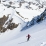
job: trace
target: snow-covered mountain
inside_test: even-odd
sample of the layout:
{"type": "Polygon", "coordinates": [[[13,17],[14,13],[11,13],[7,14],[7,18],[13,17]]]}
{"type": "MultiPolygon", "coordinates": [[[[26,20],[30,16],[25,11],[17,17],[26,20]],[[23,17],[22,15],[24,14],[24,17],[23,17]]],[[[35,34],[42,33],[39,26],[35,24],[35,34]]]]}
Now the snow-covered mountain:
{"type": "Polygon", "coordinates": [[[0,3],[0,46],[46,46],[46,0],[1,0],[0,3]],[[30,40],[27,42],[27,36],[26,38],[27,34],[30,34],[31,36],[30,40]]]}
{"type": "Polygon", "coordinates": [[[39,4],[37,5],[36,2],[33,2],[31,1],[32,2],[24,1],[24,0],[20,0],[20,3],[19,0],[18,1],[13,1],[12,0],[10,1],[10,0],[2,0],[1,4],[0,4],[0,15],[2,15],[0,17],[2,19],[2,21],[0,21],[2,24],[0,24],[1,26],[0,27],[1,32],[5,32],[7,29],[9,29],[11,30],[18,27],[20,23],[22,27],[25,27],[25,26],[28,23],[28,21],[31,21],[33,17],[34,18],[34,16],[40,15],[44,11],[45,8],[44,7],[41,7],[42,5],[40,4],[40,5],[39,4]],[[4,20],[5,17],[5,20],[4,20]],[[32,14],[32,13],[34,13],[32,14]],[[40,5],[41,5],[41,6],[40,5]],[[40,6],[40,7],[39,6],[40,6]],[[37,13],[36,13],[37,12],[37,13]],[[3,19],[2,18],[3,18],[3,19]],[[17,20],[17,21],[16,20],[17,20]],[[12,28],[11,28],[12,27],[12,28]]]}
{"type": "Polygon", "coordinates": [[[13,29],[18,27],[20,23],[21,27],[22,27],[23,23],[24,24],[26,23],[21,19],[13,8],[8,8],[6,7],[2,4],[0,4],[0,32],[4,32],[8,29],[12,30],[13,29]]]}
{"type": "Polygon", "coordinates": [[[38,0],[40,1],[36,0],[12,0],[14,1],[10,0],[2,0],[2,3],[5,7],[10,8],[10,7],[16,10],[16,12],[21,18],[23,20],[26,22],[32,20],[33,17],[39,15],[43,12],[46,7],[45,3],[46,1],[38,0]],[[38,3],[41,1],[41,2],[45,2],[41,4],[42,3],[38,3]],[[37,12],[37,13],[36,14],[36,12],[37,12]],[[33,14],[32,15],[32,13],[33,13],[33,14]],[[30,16],[30,17],[29,18],[29,16],[30,16]]]}
{"type": "Polygon", "coordinates": [[[46,19],[46,10],[45,8],[44,12],[37,16],[31,19],[33,20],[29,21],[28,21],[26,25],[25,24],[25,28],[24,26],[23,29],[21,31],[29,28],[30,27],[34,26],[35,24],[40,23],[44,20],[46,19]]]}
{"type": "Polygon", "coordinates": [[[25,31],[21,31],[23,32],[19,31],[20,27],[19,30],[17,27],[17,31],[13,30],[15,31],[8,31],[0,35],[0,46],[30,46],[28,45],[35,46],[46,46],[46,25],[45,27],[46,23],[46,18],[43,22],[42,20],[42,23],[38,24],[35,25],[25,31]],[[28,33],[32,36],[31,37],[29,41],[27,42],[26,43],[27,39],[26,37],[28,33]]]}

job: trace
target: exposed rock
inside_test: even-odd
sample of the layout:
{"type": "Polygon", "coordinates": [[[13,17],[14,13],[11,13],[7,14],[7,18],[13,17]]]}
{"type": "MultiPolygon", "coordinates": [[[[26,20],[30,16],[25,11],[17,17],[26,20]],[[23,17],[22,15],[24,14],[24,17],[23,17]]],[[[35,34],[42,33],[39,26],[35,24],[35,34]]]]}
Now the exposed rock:
{"type": "Polygon", "coordinates": [[[20,14],[20,13],[16,11],[17,14],[25,20],[25,19],[29,19],[24,17],[20,14]]]}
{"type": "Polygon", "coordinates": [[[3,27],[2,27],[1,33],[2,32],[4,32],[8,29],[3,27]]]}
{"type": "Polygon", "coordinates": [[[2,27],[7,19],[8,19],[8,15],[6,18],[5,14],[1,19],[0,17],[0,32],[2,28],[2,27]]]}
{"type": "Polygon", "coordinates": [[[4,32],[8,29],[13,30],[13,29],[18,27],[19,24],[12,23],[13,19],[13,18],[10,20],[5,24],[6,20],[7,21],[9,17],[9,14],[6,18],[5,14],[1,19],[0,17],[0,32],[4,32]],[[7,27],[3,27],[4,24],[8,26],[7,27]]]}
{"type": "Polygon", "coordinates": [[[12,23],[10,23],[7,27],[7,29],[13,30],[11,29],[17,28],[18,24],[12,23]]]}

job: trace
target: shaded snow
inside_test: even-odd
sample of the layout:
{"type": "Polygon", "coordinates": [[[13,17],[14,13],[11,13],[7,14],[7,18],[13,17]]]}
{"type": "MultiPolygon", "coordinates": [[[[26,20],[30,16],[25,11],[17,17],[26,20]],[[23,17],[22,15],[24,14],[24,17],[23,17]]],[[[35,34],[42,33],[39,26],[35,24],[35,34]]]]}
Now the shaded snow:
{"type": "Polygon", "coordinates": [[[30,44],[31,46],[40,46],[42,44],[42,42],[46,42],[46,26],[45,25],[46,25],[46,20],[44,20],[42,23],[34,25],[32,28],[30,28],[25,31],[23,31],[21,32],[19,31],[20,28],[16,30],[17,32],[15,33],[15,30],[11,32],[10,32],[9,33],[7,32],[7,33],[5,33],[2,37],[0,37],[0,40],[1,42],[0,42],[1,44],[0,44],[1,46],[29,46],[30,44]],[[27,38],[26,37],[28,33],[31,35],[30,41],[26,42],[27,41],[27,38]],[[15,35],[17,33],[17,35],[15,35]],[[17,31],[18,30],[18,31],[17,31]],[[19,33],[18,32],[19,32],[19,33]],[[3,39],[4,38],[4,39],[3,39]]]}
{"type": "MultiPolygon", "coordinates": [[[[3,15],[6,15],[7,16],[9,14],[11,15],[9,16],[8,20],[5,23],[11,19],[11,18],[13,18],[13,21],[11,21],[16,23],[21,23],[21,24],[19,24],[19,26],[18,27],[12,30],[9,30],[9,29],[6,32],[3,33],[0,33],[0,46],[29,46],[30,45],[30,46],[46,46],[46,20],[42,21],[40,24],[35,24],[34,26],[31,27],[32,27],[27,29],[28,30],[20,31],[26,25],[26,22],[32,20],[33,17],[34,17],[41,14],[44,11],[44,8],[35,10],[35,8],[38,8],[35,6],[35,8],[34,8],[34,5],[31,6],[34,10],[31,9],[27,9],[24,6],[29,4],[22,5],[22,7],[21,8],[16,8],[16,9],[14,9],[10,7],[10,8],[8,8],[2,5],[2,4],[0,4],[0,18],[3,17],[3,15]],[[25,20],[21,18],[19,15],[16,13],[16,11],[19,12],[23,17],[28,18],[28,20],[25,20]],[[27,38],[26,38],[27,34],[30,34],[31,36],[30,40],[27,42],[27,38]],[[24,22],[24,21],[26,21],[24,22]]],[[[4,24],[4,27],[5,27],[5,24],[4,24]]],[[[28,0],[25,1],[28,1],[28,0]]],[[[35,2],[35,0],[34,1],[35,2]]],[[[30,1],[30,0],[29,1],[30,1]]]]}

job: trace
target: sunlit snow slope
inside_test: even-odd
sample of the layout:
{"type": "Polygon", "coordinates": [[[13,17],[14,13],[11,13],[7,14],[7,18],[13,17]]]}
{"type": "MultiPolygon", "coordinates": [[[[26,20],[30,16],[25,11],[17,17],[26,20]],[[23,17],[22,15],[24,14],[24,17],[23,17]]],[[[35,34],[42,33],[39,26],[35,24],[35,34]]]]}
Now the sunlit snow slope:
{"type": "Polygon", "coordinates": [[[34,26],[30,28],[25,31],[20,32],[19,30],[19,33],[18,32],[18,29],[16,33],[17,33],[18,33],[16,36],[15,35],[15,30],[11,32],[7,33],[9,32],[5,32],[4,35],[3,33],[1,38],[0,36],[0,46],[39,46],[43,45],[43,42],[46,42],[46,25],[45,27],[46,23],[46,21],[45,19],[42,23],[34,25],[34,26]],[[29,35],[30,33],[31,37],[30,40],[27,42],[26,43],[27,39],[26,37],[28,33],[29,35]],[[14,37],[11,36],[13,36],[13,35],[14,33],[14,37]],[[11,39],[8,38],[12,37],[11,39]],[[6,41],[6,39],[7,39],[7,40],[6,41]],[[9,40],[8,41],[8,39],[9,39],[9,40]]]}
{"type": "MultiPolygon", "coordinates": [[[[40,9],[38,8],[38,6],[32,4],[30,5],[32,9],[29,8],[29,9],[25,7],[29,5],[28,3],[30,0],[28,1],[28,0],[24,0],[27,1],[27,3],[22,3],[22,6],[17,8],[18,4],[19,4],[19,1],[22,1],[20,0],[18,1],[18,2],[15,3],[14,1],[16,0],[14,0],[14,1],[13,0],[10,0],[13,1],[13,4],[10,7],[7,7],[9,4],[10,1],[9,2],[3,2],[0,4],[0,18],[3,17],[3,15],[8,16],[9,15],[9,17],[3,26],[3,27],[6,27],[7,25],[5,25],[10,19],[13,18],[13,21],[12,22],[16,23],[16,24],[19,24],[19,26],[16,28],[13,29],[13,30],[7,29],[4,33],[0,33],[0,46],[46,46],[46,18],[42,21],[40,23],[37,23],[31,27],[26,30],[21,31],[21,29],[23,29],[23,28],[26,25],[26,22],[31,21],[33,17],[34,18],[36,16],[40,15],[44,11],[45,8],[44,7],[40,9]],[[27,37],[26,38],[27,34],[30,34],[31,36],[30,40],[27,42],[27,37]],[[13,8],[13,6],[16,7],[16,8],[13,8]],[[6,5],[8,5],[6,6],[6,5]]],[[[33,2],[35,2],[36,3],[36,1],[34,0],[33,2]]],[[[46,13],[46,10],[45,13],[46,13]]]]}

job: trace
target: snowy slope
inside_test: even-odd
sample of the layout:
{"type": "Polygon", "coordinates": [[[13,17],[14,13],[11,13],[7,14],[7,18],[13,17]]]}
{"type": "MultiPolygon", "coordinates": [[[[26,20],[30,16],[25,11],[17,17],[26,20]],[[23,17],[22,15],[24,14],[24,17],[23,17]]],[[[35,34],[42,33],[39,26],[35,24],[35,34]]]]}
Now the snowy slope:
{"type": "Polygon", "coordinates": [[[31,10],[27,9],[21,8],[16,8],[16,12],[17,11],[25,18],[29,18],[24,20],[25,21],[27,21],[25,22],[32,20],[32,18],[36,16],[41,14],[44,10],[44,9],[43,7],[42,11],[37,10],[33,10],[29,9],[31,10]],[[36,14],[36,12],[37,12],[37,13],[36,14]]]}
{"type": "MultiPolygon", "coordinates": [[[[33,18],[38,15],[39,15],[43,12],[45,8],[44,7],[40,9],[39,10],[38,6],[32,4],[30,5],[31,9],[29,7],[29,9],[25,6],[29,6],[28,2],[29,2],[30,1],[37,4],[37,1],[33,0],[34,1],[30,0],[24,0],[27,1],[26,3],[22,3],[22,5],[23,6],[19,7],[19,3],[21,0],[14,0],[14,1],[12,0],[7,1],[9,0],[6,1],[8,2],[2,2],[2,4],[0,4],[0,18],[4,16],[2,15],[4,15],[8,16],[9,13],[9,18],[7,20],[3,26],[4,27],[8,26],[6,25],[5,25],[7,22],[13,18],[12,24],[13,23],[19,24],[19,26],[18,27],[13,29],[14,30],[7,29],[7,31],[3,33],[0,33],[0,46],[46,46],[46,19],[39,23],[38,23],[31,27],[26,30],[21,31],[21,28],[22,30],[24,26],[25,28],[25,26],[27,23],[27,22],[32,20],[32,18],[33,18]],[[31,36],[30,40],[27,42],[27,36],[26,38],[27,34],[30,34],[31,36]],[[11,1],[14,3],[8,8],[6,5],[5,7],[6,3],[8,6],[10,1],[11,1]],[[13,6],[16,7],[14,10],[13,6]],[[17,1],[19,1],[17,2],[15,3],[15,1],[17,1]],[[4,4],[5,4],[5,5],[4,6],[4,4]],[[17,8],[18,7],[20,8],[17,8]],[[18,13],[18,14],[17,15],[17,13],[18,13]]],[[[42,0],[39,1],[44,2],[42,0]]]]}
{"type": "Polygon", "coordinates": [[[21,19],[13,8],[8,8],[6,7],[2,4],[0,4],[0,17],[1,19],[4,15],[7,16],[9,15],[9,17],[7,21],[5,22],[4,27],[6,23],[13,18],[13,21],[11,22],[18,24],[19,23],[24,24],[25,22],[21,19]]]}
{"type": "MultiPolygon", "coordinates": [[[[9,19],[14,18],[14,20],[18,23],[16,20],[17,20],[17,15],[16,11],[12,8],[8,8],[1,4],[0,5],[0,18],[4,16],[2,15],[8,16],[8,14],[10,14],[9,19]],[[15,18],[16,18],[16,19],[15,20],[15,18]]],[[[20,21],[22,20],[21,18],[20,21]]],[[[18,18],[19,18],[19,17],[18,16],[18,18]]],[[[19,20],[18,19],[18,21],[19,21],[19,20]]]]}
{"type": "MultiPolygon", "coordinates": [[[[39,4],[37,2],[36,0],[33,0],[33,2],[32,2],[32,0],[25,0],[25,3],[21,3],[21,7],[19,5],[21,1],[23,1],[23,0],[17,0],[18,2],[16,2],[16,0],[14,1],[11,0],[12,1],[11,7],[13,8],[14,7],[16,8],[14,10],[16,10],[17,12],[19,12],[21,19],[24,20],[25,22],[30,21],[34,17],[41,14],[44,11],[45,8],[44,7],[39,9],[39,6],[41,7],[43,5],[39,4]],[[31,2],[31,4],[30,4],[30,8],[29,8],[29,2],[31,2]],[[35,3],[34,5],[33,2],[35,3]],[[38,6],[36,4],[38,4],[38,6]],[[26,1],[28,1],[26,2],[26,1]],[[36,12],[38,12],[36,13],[36,12]],[[20,2],[19,2],[20,1],[20,2]],[[22,16],[22,17],[21,17],[22,16]]],[[[8,2],[8,1],[4,2],[1,4],[10,5],[9,3],[10,1],[8,2]]]]}
{"type": "Polygon", "coordinates": [[[23,27],[21,31],[25,30],[33,26],[38,23],[40,23],[44,20],[46,19],[46,10],[45,8],[44,12],[39,15],[34,17],[33,19],[32,17],[32,20],[27,22],[25,26],[23,27]]]}
{"type": "Polygon", "coordinates": [[[25,26],[26,23],[21,18],[19,18],[19,16],[18,17],[16,11],[13,8],[8,8],[4,6],[3,4],[0,4],[0,18],[2,18],[5,15],[5,16],[8,16],[9,13],[9,17],[6,22],[4,23],[3,27],[5,27],[6,29],[7,25],[5,24],[10,21],[9,20],[11,20],[13,18],[13,20],[12,23],[19,24],[17,28],[15,28],[13,30],[7,29],[6,32],[3,33],[0,33],[1,35],[0,35],[0,41],[1,41],[1,43],[4,41],[6,42],[7,41],[11,40],[11,37],[13,39],[20,31],[23,28],[23,26],[25,26]],[[1,38],[3,41],[1,41],[1,38]],[[8,39],[7,37],[9,37],[8,39]],[[16,33],[16,32],[18,32],[16,33]],[[5,38],[3,39],[3,38],[5,38]],[[6,34],[7,34],[7,35],[6,34]],[[8,35],[9,34],[9,35],[8,35]],[[4,40],[5,39],[5,40],[4,40]]]}
{"type": "MultiPolygon", "coordinates": [[[[19,33],[16,36],[13,37],[13,39],[12,38],[10,40],[6,40],[7,39],[9,38],[9,34],[7,33],[4,34],[4,36],[2,35],[2,38],[0,37],[0,40],[1,41],[0,44],[1,46],[28,46],[31,45],[31,46],[41,46],[41,44],[43,44],[43,42],[46,42],[46,26],[45,26],[46,25],[46,20],[43,21],[42,23],[34,25],[32,28],[30,28],[25,31],[23,31],[19,33]],[[31,35],[30,41],[26,42],[27,39],[26,37],[28,33],[31,35]],[[6,38],[6,35],[7,35],[7,38],[6,38]],[[5,40],[6,40],[6,41],[5,40]]],[[[15,35],[15,33],[13,33],[14,31],[12,33],[9,33],[12,34],[12,36],[13,36],[13,34],[15,35]],[[12,33],[13,33],[13,34],[12,33]]],[[[10,36],[11,36],[11,35],[10,36]]]]}

